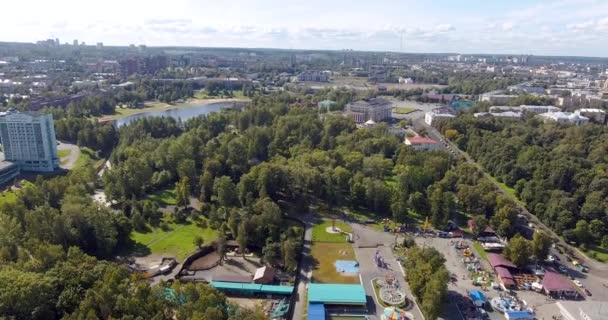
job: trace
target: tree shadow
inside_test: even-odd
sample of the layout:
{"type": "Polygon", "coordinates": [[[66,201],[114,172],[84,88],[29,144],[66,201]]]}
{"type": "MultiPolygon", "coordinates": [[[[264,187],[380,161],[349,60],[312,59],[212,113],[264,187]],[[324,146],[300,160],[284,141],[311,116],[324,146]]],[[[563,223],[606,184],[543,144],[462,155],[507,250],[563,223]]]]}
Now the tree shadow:
{"type": "Polygon", "coordinates": [[[134,240],[129,240],[129,242],[125,245],[123,250],[121,250],[121,255],[128,255],[138,257],[142,257],[147,256],[151,254],[151,251],[149,247],[139,242],[133,241],[134,240]]]}

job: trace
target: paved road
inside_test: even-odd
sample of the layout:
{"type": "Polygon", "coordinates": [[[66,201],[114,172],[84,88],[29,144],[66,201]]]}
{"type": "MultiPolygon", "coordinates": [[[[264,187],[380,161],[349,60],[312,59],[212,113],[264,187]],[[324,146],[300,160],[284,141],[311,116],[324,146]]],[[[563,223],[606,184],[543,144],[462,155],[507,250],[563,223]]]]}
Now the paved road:
{"type": "Polygon", "coordinates": [[[60,161],[65,163],[59,165],[61,168],[69,170],[73,168],[75,164],[75,163],[79,157],[81,152],[78,146],[77,145],[60,142],[57,146],[58,151],[59,150],[70,150],[70,154],[66,157],[62,159],[60,159],[60,161]]]}
{"type": "Polygon", "coordinates": [[[304,241],[301,258],[301,263],[300,271],[297,276],[297,281],[298,285],[297,292],[297,299],[294,306],[294,310],[292,320],[303,320],[304,312],[304,308],[307,302],[306,295],[307,286],[310,281],[312,273],[310,254],[311,253],[312,237],[312,227],[315,219],[311,216],[306,216],[302,218],[305,225],[305,230],[304,241]]]}

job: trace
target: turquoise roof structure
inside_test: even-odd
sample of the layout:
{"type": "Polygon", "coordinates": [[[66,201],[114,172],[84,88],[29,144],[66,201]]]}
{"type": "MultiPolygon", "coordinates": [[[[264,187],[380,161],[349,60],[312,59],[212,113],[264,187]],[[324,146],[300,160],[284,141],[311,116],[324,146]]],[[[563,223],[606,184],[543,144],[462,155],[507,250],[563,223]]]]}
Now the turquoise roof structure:
{"type": "Polygon", "coordinates": [[[337,304],[340,305],[362,305],[366,304],[366,296],[364,288],[362,285],[352,284],[319,284],[311,283],[308,287],[308,297],[309,303],[337,304]]]}
{"type": "Polygon", "coordinates": [[[288,295],[293,294],[294,286],[289,286],[265,285],[250,283],[237,283],[227,282],[211,281],[211,286],[219,290],[223,290],[236,291],[244,293],[256,293],[288,295]]]}

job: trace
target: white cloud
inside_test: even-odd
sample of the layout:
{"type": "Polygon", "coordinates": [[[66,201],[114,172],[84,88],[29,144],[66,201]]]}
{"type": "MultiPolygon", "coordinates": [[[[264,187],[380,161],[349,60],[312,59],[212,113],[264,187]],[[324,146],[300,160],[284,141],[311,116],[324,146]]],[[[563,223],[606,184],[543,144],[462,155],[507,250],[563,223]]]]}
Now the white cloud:
{"type": "Polygon", "coordinates": [[[504,22],[501,26],[503,31],[512,31],[514,27],[514,26],[513,22],[504,22]]]}
{"type": "Polygon", "coordinates": [[[455,30],[455,28],[450,24],[440,24],[436,26],[435,26],[434,30],[438,32],[447,32],[455,30]]]}
{"type": "Polygon", "coordinates": [[[567,29],[579,31],[583,30],[587,30],[591,28],[595,25],[595,22],[593,21],[589,21],[585,22],[572,24],[568,24],[567,27],[567,29]]]}

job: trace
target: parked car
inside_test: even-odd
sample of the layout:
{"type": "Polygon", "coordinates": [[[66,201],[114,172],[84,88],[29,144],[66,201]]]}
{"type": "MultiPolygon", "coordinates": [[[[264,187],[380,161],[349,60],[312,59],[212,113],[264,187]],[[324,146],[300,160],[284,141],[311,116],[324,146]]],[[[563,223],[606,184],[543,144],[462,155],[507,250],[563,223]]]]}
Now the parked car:
{"type": "Polygon", "coordinates": [[[558,270],[562,273],[567,273],[568,271],[566,267],[562,265],[559,265],[558,270]]]}
{"type": "Polygon", "coordinates": [[[550,262],[554,262],[556,261],[556,257],[553,255],[548,255],[547,260],[550,262]]]}
{"type": "Polygon", "coordinates": [[[573,283],[577,286],[582,288],[583,286],[583,284],[578,280],[573,280],[573,283]]]}

